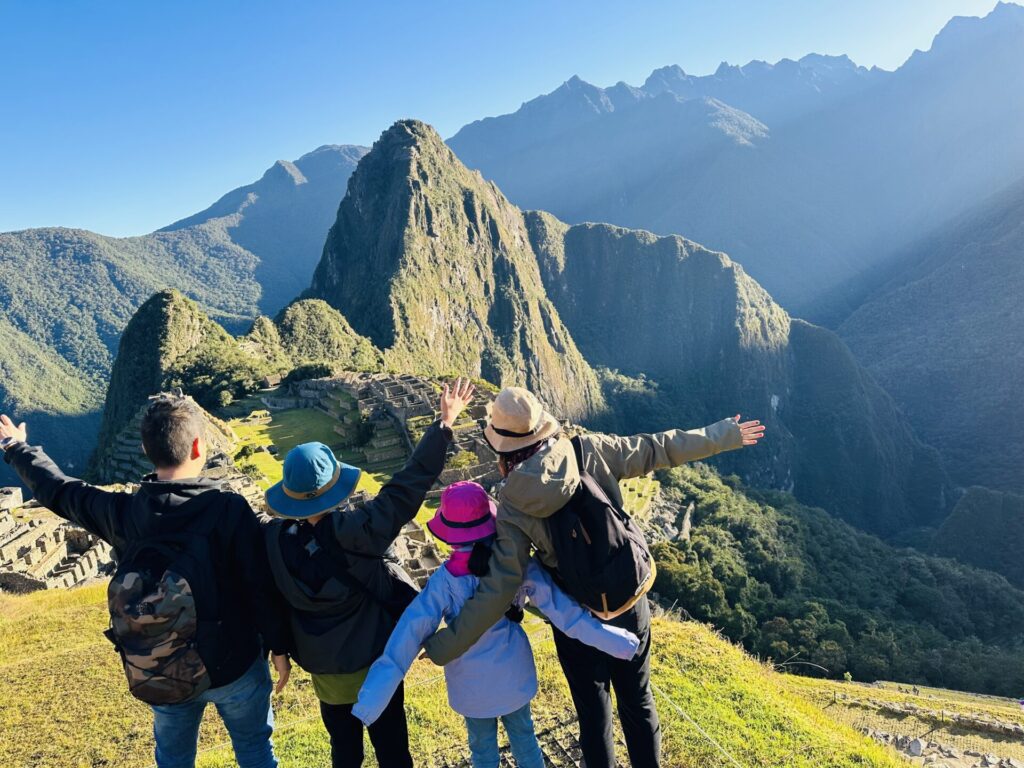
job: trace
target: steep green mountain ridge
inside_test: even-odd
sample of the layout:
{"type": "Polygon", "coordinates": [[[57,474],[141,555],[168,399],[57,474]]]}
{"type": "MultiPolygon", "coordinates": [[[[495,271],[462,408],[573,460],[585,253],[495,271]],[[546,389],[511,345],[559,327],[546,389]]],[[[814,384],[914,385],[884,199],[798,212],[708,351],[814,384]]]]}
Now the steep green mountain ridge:
{"type": "Polygon", "coordinates": [[[937,522],[946,511],[946,479],[935,452],[921,443],[882,388],[861,368],[833,332],[791,318],[742,268],[725,256],[680,237],[657,237],[649,233],[596,224],[567,226],[545,213],[526,213],[530,235],[548,292],[588,361],[633,376],[643,374],[658,383],[657,393],[629,398],[621,406],[629,429],[656,429],[668,424],[700,425],[739,412],[768,423],[770,439],[755,451],[728,454],[715,461],[726,471],[738,471],[753,485],[792,489],[800,500],[825,507],[859,527],[883,534],[937,522]]]}
{"type": "Polygon", "coordinates": [[[525,384],[537,391],[562,417],[579,419],[603,411],[603,400],[596,376],[581,355],[544,290],[521,212],[509,203],[497,188],[463,166],[432,128],[416,121],[401,121],[385,131],[353,175],[308,293],[340,310],[356,330],[384,351],[386,365],[391,369],[429,373],[464,372],[497,382],[525,384]]]}

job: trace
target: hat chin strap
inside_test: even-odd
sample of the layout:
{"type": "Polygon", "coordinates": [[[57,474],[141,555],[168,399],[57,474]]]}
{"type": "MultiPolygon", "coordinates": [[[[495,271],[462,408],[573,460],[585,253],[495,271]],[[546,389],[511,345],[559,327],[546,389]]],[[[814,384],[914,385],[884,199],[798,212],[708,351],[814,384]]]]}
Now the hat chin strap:
{"type": "Polygon", "coordinates": [[[516,432],[495,427],[492,421],[491,426],[492,430],[497,434],[504,437],[513,438],[522,438],[529,437],[535,434],[538,430],[543,417],[541,417],[536,426],[526,432],[516,432]]]}
{"type": "Polygon", "coordinates": [[[333,476],[325,485],[313,491],[305,492],[300,492],[294,491],[288,488],[282,483],[282,489],[287,497],[297,500],[311,500],[319,497],[328,492],[337,482],[340,476],[341,470],[340,464],[335,467],[333,476]]]}

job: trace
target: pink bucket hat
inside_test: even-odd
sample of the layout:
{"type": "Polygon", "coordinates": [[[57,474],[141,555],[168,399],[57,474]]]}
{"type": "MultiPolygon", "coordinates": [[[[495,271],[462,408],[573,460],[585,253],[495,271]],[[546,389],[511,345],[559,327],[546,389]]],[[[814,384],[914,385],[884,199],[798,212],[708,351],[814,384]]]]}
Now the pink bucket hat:
{"type": "Polygon", "coordinates": [[[449,544],[462,544],[475,542],[495,534],[497,505],[481,485],[470,481],[462,481],[451,484],[442,493],[439,507],[433,518],[427,522],[427,526],[431,533],[439,539],[449,544]]]}

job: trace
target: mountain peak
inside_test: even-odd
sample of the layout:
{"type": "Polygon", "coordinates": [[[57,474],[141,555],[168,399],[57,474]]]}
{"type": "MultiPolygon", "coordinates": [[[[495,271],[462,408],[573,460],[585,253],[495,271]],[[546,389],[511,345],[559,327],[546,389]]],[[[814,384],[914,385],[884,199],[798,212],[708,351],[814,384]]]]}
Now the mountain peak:
{"type": "Polygon", "coordinates": [[[980,45],[991,46],[997,39],[1018,49],[1024,46],[1021,37],[1024,33],[1024,6],[1014,3],[1000,2],[985,16],[953,16],[934,38],[930,49],[926,52],[915,50],[907,63],[919,63],[925,54],[946,55],[956,55],[962,47],[980,45]]]}
{"type": "Polygon", "coordinates": [[[275,184],[298,185],[307,183],[307,179],[298,167],[290,161],[278,160],[266,171],[260,181],[266,183],[275,184]]]}
{"type": "Polygon", "coordinates": [[[598,412],[603,402],[596,376],[583,359],[543,289],[536,258],[530,246],[522,213],[493,186],[461,163],[433,128],[417,120],[400,120],[385,131],[354,172],[315,274],[309,296],[324,299],[347,318],[355,332],[369,338],[383,353],[388,368],[440,375],[459,370],[503,384],[524,384],[535,389],[561,416],[574,419],[598,412]]]}

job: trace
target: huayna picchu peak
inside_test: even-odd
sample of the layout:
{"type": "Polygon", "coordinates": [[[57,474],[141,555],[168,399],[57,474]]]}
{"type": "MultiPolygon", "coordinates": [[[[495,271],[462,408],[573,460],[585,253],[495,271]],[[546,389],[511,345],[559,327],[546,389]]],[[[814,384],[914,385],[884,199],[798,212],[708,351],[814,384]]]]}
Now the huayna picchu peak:
{"type": "Polygon", "coordinates": [[[371,339],[383,352],[387,368],[437,374],[461,371],[502,384],[513,383],[530,386],[566,418],[578,419],[603,412],[604,403],[596,375],[580,354],[545,292],[521,212],[507,201],[498,189],[462,164],[431,127],[408,119],[387,129],[354,171],[308,295],[324,299],[348,319],[355,331],[371,339]]]}

